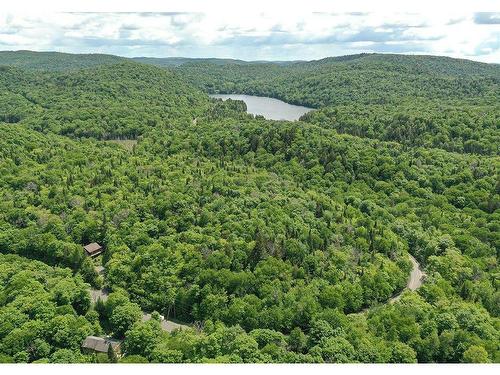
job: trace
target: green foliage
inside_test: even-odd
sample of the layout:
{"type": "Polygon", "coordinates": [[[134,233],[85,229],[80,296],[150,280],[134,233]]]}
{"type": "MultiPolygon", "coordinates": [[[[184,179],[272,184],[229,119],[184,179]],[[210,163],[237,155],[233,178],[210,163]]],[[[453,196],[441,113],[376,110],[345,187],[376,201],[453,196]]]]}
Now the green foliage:
{"type": "Polygon", "coordinates": [[[125,302],[125,303],[114,306],[109,316],[110,327],[113,332],[115,336],[120,338],[124,336],[125,334],[133,325],[135,323],[141,319],[142,313],[140,308],[137,304],[129,302],[125,302]]]}
{"type": "Polygon", "coordinates": [[[463,353],[463,362],[468,363],[486,363],[490,362],[488,357],[488,353],[483,347],[474,345],[470,347],[463,353]]]}
{"type": "Polygon", "coordinates": [[[72,70],[91,67],[98,65],[116,64],[127,60],[117,56],[101,54],[72,54],[53,52],[14,51],[0,51],[0,65],[17,66],[15,67],[37,70],[57,71],[72,70]]]}
{"type": "Polygon", "coordinates": [[[376,104],[351,104],[327,107],[305,114],[302,120],[344,133],[364,137],[397,142],[409,147],[421,146],[433,148],[441,148],[452,152],[493,155],[498,154],[498,145],[500,141],[498,132],[499,116],[499,108],[498,103],[494,103],[469,101],[456,99],[452,101],[407,99],[398,103],[376,104]]]}
{"type": "Polygon", "coordinates": [[[50,362],[53,363],[63,364],[74,363],[86,363],[86,362],[85,358],[81,355],[79,351],[73,351],[69,349],[60,349],[55,352],[51,355],[50,362]]]}
{"type": "Polygon", "coordinates": [[[135,139],[148,129],[166,127],[172,122],[189,122],[207,108],[208,98],[180,80],[175,74],[158,68],[127,62],[118,64],[98,66],[91,68],[61,73],[24,72],[14,68],[1,67],[0,84],[3,92],[0,98],[0,121],[19,123],[42,132],[53,132],[74,137],[92,137],[100,139],[135,139]],[[18,79],[21,74],[23,79],[18,79]]]}
{"type": "Polygon", "coordinates": [[[191,82],[209,92],[226,93],[240,93],[276,97],[290,103],[308,105],[316,108],[331,105],[343,105],[355,102],[367,104],[380,104],[400,101],[403,98],[436,98],[442,100],[450,98],[473,98],[484,95],[492,100],[498,93],[499,66],[463,60],[430,56],[413,56],[382,54],[361,54],[336,58],[328,58],[321,60],[288,64],[218,64],[210,62],[193,62],[181,65],[177,70],[191,82]]]}
{"type": "Polygon", "coordinates": [[[392,347],[392,353],[390,362],[395,363],[416,363],[416,355],[414,350],[409,346],[403,343],[395,342],[392,347]]]}
{"type": "Polygon", "coordinates": [[[141,322],[134,324],[130,330],[126,332],[126,339],[123,345],[123,351],[129,355],[140,355],[145,357],[149,357],[161,338],[161,330],[158,322],[153,319],[146,322],[141,322]]]}
{"type": "Polygon", "coordinates": [[[362,54],[350,56],[289,64],[223,64],[219,62],[194,61],[183,64],[176,70],[192,83],[211,93],[241,93],[279,98],[290,103],[308,106],[319,109],[304,115],[304,120],[344,133],[383,140],[400,142],[406,146],[439,147],[450,151],[480,154],[497,154],[500,140],[498,132],[499,114],[498,104],[500,73],[499,65],[490,65],[464,60],[451,59],[446,57],[362,54]]]}
{"type": "Polygon", "coordinates": [[[345,339],[341,337],[330,337],[323,342],[321,346],[321,354],[325,362],[330,363],[348,363],[353,362],[355,354],[355,350],[353,346],[345,339]]]}
{"type": "Polygon", "coordinates": [[[0,316],[2,321],[0,331],[0,352],[7,357],[12,356],[16,362],[30,362],[46,358],[63,363],[83,360],[78,356],[74,357],[74,353],[79,353],[80,346],[86,336],[93,333],[93,329],[90,323],[82,315],[85,311],[77,312],[71,305],[82,292],[88,293],[88,287],[79,276],[74,277],[69,269],[53,268],[38,261],[28,260],[15,255],[0,255],[0,268],[2,276],[0,280],[0,316]],[[70,358],[68,353],[73,353],[70,358]]]}
{"type": "Polygon", "coordinates": [[[129,355],[131,356],[122,357],[119,361],[119,363],[149,363],[147,359],[139,355],[129,355]]]}

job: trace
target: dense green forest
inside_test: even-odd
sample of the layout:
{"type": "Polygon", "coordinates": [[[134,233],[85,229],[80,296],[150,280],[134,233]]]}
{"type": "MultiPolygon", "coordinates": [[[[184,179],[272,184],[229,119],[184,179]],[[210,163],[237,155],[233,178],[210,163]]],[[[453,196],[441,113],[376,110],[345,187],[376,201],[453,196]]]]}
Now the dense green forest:
{"type": "Polygon", "coordinates": [[[176,67],[157,67],[136,62],[82,59],[73,65],[67,55],[52,55],[54,68],[25,66],[22,53],[0,70],[0,362],[393,362],[500,362],[500,299],[499,280],[500,216],[498,66],[444,58],[367,55],[285,64],[188,61],[176,67]],[[319,108],[295,122],[271,121],[246,115],[244,102],[212,100],[195,85],[208,92],[238,92],[272,96],[319,108]],[[122,357],[83,353],[79,347],[87,335],[110,336],[123,340],[122,357]],[[424,285],[416,291],[404,291],[412,266],[408,254],[415,257],[426,274],[424,285]],[[103,256],[94,259],[86,257],[81,246],[94,241],[106,246],[103,256]],[[192,327],[170,333],[162,330],[160,314],[192,327]],[[90,288],[110,290],[108,300],[91,303],[90,288]],[[153,312],[151,320],[141,321],[142,311],[153,312]],[[103,264],[104,276],[95,270],[103,264]]]}
{"type": "Polygon", "coordinates": [[[113,65],[104,65],[94,68],[61,73],[24,72],[12,67],[1,67],[0,83],[3,87],[0,105],[0,119],[10,123],[16,123],[22,120],[25,125],[42,132],[52,132],[75,137],[92,137],[100,139],[134,139],[143,133],[145,128],[151,128],[163,122],[194,118],[205,110],[209,99],[200,92],[186,85],[172,73],[145,65],[126,62],[113,65]]]}
{"type": "Polygon", "coordinates": [[[262,95],[279,98],[291,103],[305,105],[316,108],[334,105],[343,105],[355,103],[372,104],[398,103],[401,99],[412,98],[438,99],[446,102],[451,99],[470,100],[476,99],[496,104],[499,92],[500,68],[496,65],[492,65],[442,57],[366,54],[361,54],[342,59],[332,58],[309,62],[299,62],[283,65],[272,63],[262,64],[217,64],[195,61],[183,64],[178,71],[192,83],[210,92],[229,93],[233,92],[262,95]]]}
{"type": "Polygon", "coordinates": [[[17,67],[31,70],[42,71],[56,71],[77,70],[81,68],[85,68],[109,64],[115,64],[126,61],[128,59],[117,56],[102,54],[74,54],[54,52],[15,51],[0,51],[0,65],[17,67]]]}
{"type": "Polygon", "coordinates": [[[396,142],[409,146],[419,146],[443,148],[448,151],[494,155],[498,154],[500,141],[498,129],[499,125],[500,66],[442,57],[366,54],[335,58],[331,58],[310,62],[296,62],[284,66],[276,64],[231,64],[223,65],[204,62],[192,62],[181,65],[179,71],[188,81],[210,93],[243,93],[278,98],[290,103],[320,108],[304,118],[305,121],[336,129],[338,132],[396,142]]]}

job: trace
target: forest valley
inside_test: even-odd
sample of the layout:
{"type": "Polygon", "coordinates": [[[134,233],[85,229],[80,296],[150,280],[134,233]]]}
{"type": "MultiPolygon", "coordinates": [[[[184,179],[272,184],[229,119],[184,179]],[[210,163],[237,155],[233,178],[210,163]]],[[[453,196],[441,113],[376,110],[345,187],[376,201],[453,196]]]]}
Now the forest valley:
{"type": "Polygon", "coordinates": [[[246,63],[235,61],[128,59],[106,55],[71,55],[54,53],[0,52],[0,362],[131,362],[332,363],[359,362],[500,362],[500,180],[498,175],[500,138],[500,66],[442,57],[366,54],[295,63],[246,63]],[[296,122],[273,121],[247,114],[244,101],[210,99],[207,93],[241,93],[266,96],[316,108],[296,122]],[[122,341],[121,353],[86,353],[80,347],[87,336],[109,336],[122,341]],[[425,273],[424,285],[414,291],[404,290],[412,267],[410,253],[425,273]],[[96,258],[86,257],[82,246],[96,241],[106,249],[96,258]],[[162,329],[160,315],[190,327],[169,332],[162,329]],[[108,289],[109,298],[92,303],[90,289],[108,289]],[[141,310],[152,313],[152,319],[143,322],[141,310]],[[389,299],[402,292],[401,298],[389,304],[389,299]]]}

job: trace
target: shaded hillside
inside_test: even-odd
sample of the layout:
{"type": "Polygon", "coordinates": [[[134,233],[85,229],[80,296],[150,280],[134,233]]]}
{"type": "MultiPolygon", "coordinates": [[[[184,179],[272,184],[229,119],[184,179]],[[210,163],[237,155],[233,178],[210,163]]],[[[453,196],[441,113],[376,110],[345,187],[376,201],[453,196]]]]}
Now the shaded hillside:
{"type": "Polygon", "coordinates": [[[72,70],[91,67],[99,65],[104,65],[115,64],[121,62],[126,61],[126,58],[112,55],[102,54],[74,54],[55,52],[14,51],[0,51],[0,65],[13,66],[21,68],[37,70],[55,71],[72,70]]]}
{"type": "MultiPolygon", "coordinates": [[[[188,63],[209,63],[217,65],[235,64],[239,65],[267,63],[266,61],[257,61],[249,62],[235,59],[170,57],[161,58],[149,57],[138,57],[128,58],[119,56],[104,54],[75,54],[56,52],[42,52],[23,50],[18,51],[0,51],[0,66],[10,66],[34,70],[57,71],[74,70],[101,65],[106,65],[115,64],[129,60],[146,64],[162,67],[176,67],[188,63]]],[[[272,63],[282,65],[293,64],[296,62],[286,61],[278,61],[272,63]]]]}
{"type": "Polygon", "coordinates": [[[262,64],[281,65],[283,66],[297,64],[302,61],[264,61],[266,60],[258,61],[247,61],[235,59],[221,58],[196,58],[174,57],[161,58],[147,57],[134,57],[132,60],[143,63],[163,67],[178,67],[185,64],[195,63],[207,63],[220,66],[229,65],[243,65],[262,64]]]}
{"type": "Polygon", "coordinates": [[[420,55],[386,54],[371,54],[365,53],[363,54],[331,57],[298,64],[297,66],[313,69],[320,66],[334,66],[332,65],[351,67],[362,69],[371,65],[373,68],[395,70],[408,73],[414,73],[452,76],[459,77],[463,75],[469,75],[488,76],[500,78],[500,65],[483,63],[471,60],[452,58],[444,56],[420,55]]]}
{"type": "Polygon", "coordinates": [[[330,106],[311,112],[303,116],[302,120],[336,130],[340,133],[345,133],[357,136],[397,142],[409,147],[421,146],[441,148],[453,152],[497,155],[500,151],[500,108],[499,104],[476,104],[467,101],[413,100],[407,99],[395,104],[374,104],[370,105],[358,104],[330,106]]]}
{"type": "Polygon", "coordinates": [[[204,58],[196,58],[174,57],[161,58],[147,57],[133,57],[132,60],[143,63],[163,67],[177,67],[187,63],[195,62],[196,63],[211,63],[217,65],[238,64],[250,64],[247,62],[242,60],[230,59],[204,58]]]}
{"type": "Polygon", "coordinates": [[[304,120],[354,135],[399,142],[409,146],[422,145],[460,152],[490,154],[498,154],[498,103],[500,99],[500,66],[444,57],[367,54],[335,57],[309,62],[299,62],[284,66],[272,64],[223,65],[191,62],[177,68],[182,77],[208,92],[221,93],[241,93],[279,98],[290,103],[310,106],[320,109],[305,116],[304,120]]]}
{"type": "Polygon", "coordinates": [[[191,63],[182,65],[179,70],[188,80],[209,92],[258,94],[279,98],[291,103],[319,107],[330,105],[349,104],[353,102],[367,104],[395,103],[402,98],[429,98],[446,100],[450,99],[477,98],[491,102],[499,95],[500,66],[434,56],[374,55],[358,55],[352,58],[332,58],[283,66],[272,64],[248,64],[244,65],[230,64],[191,63]]]}
{"type": "Polygon", "coordinates": [[[3,68],[0,83],[2,89],[0,118],[7,122],[21,122],[40,131],[52,131],[57,133],[79,137],[88,136],[105,139],[112,138],[135,138],[149,128],[157,126],[166,125],[171,121],[190,121],[204,110],[209,101],[207,96],[179,79],[176,74],[163,69],[131,62],[102,66],[70,72],[35,73],[12,68],[3,68]]]}

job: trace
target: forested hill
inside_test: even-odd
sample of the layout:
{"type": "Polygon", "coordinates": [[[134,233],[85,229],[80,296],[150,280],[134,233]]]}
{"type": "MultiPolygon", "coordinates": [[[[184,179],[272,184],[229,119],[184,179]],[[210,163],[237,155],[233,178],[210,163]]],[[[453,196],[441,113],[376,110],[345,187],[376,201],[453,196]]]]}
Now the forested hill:
{"type": "Polygon", "coordinates": [[[219,93],[242,93],[279,98],[290,103],[310,106],[319,109],[305,116],[303,120],[353,135],[397,142],[410,146],[438,147],[449,151],[486,154],[498,154],[500,139],[498,131],[500,94],[500,66],[444,57],[367,54],[330,58],[316,61],[295,63],[285,66],[270,64],[225,65],[205,63],[187,63],[176,69],[187,80],[208,92],[219,93]]]}
{"type": "Polygon", "coordinates": [[[49,131],[78,137],[89,136],[101,139],[121,138],[134,139],[148,128],[174,121],[189,121],[205,111],[209,100],[207,96],[184,82],[174,73],[160,68],[126,61],[118,64],[101,66],[66,72],[35,72],[6,67],[1,67],[0,84],[2,88],[0,95],[0,118],[7,122],[15,123],[19,122],[40,131],[49,131]]]}
{"type": "Polygon", "coordinates": [[[163,58],[143,57],[134,57],[133,60],[139,62],[147,64],[159,66],[164,67],[175,67],[180,66],[184,64],[192,62],[200,63],[209,63],[217,65],[238,64],[248,64],[250,63],[242,60],[230,59],[206,58],[194,58],[172,57],[163,58]]]}
{"type": "Polygon", "coordinates": [[[499,95],[500,65],[487,64],[444,57],[366,54],[340,58],[330,58],[316,61],[296,63],[284,66],[270,63],[266,64],[229,64],[225,65],[193,62],[181,65],[179,69],[188,80],[210,92],[234,92],[263,95],[280,98],[288,102],[315,107],[321,107],[329,105],[344,105],[354,103],[373,104],[396,103],[403,98],[421,98],[445,100],[454,99],[478,99],[492,101],[499,95]]]}
{"type": "Polygon", "coordinates": [[[0,51],[0,65],[4,65],[35,70],[60,71],[65,70],[72,70],[100,65],[116,64],[127,60],[126,58],[112,55],[102,54],[74,54],[55,52],[14,51],[0,51]]]}
{"type": "Polygon", "coordinates": [[[411,73],[434,74],[452,76],[471,75],[499,77],[500,64],[490,64],[464,59],[451,58],[443,56],[421,55],[383,54],[365,54],[330,57],[319,60],[315,60],[307,62],[301,62],[294,65],[297,67],[301,67],[305,69],[314,69],[318,67],[326,67],[335,65],[341,67],[352,67],[362,69],[371,65],[374,68],[387,68],[391,70],[398,70],[402,72],[411,73]]]}
{"type": "MultiPolygon", "coordinates": [[[[266,63],[266,61],[258,61],[250,62],[234,59],[210,58],[196,58],[174,57],[159,58],[149,57],[137,57],[129,58],[113,55],[93,53],[89,54],[73,54],[57,52],[38,52],[25,50],[23,51],[0,51],[0,66],[10,66],[33,70],[58,71],[82,69],[99,65],[117,64],[128,60],[151,65],[163,67],[176,67],[188,63],[209,63],[217,65],[236,64],[240,65],[266,63]]],[[[283,65],[292,64],[295,62],[282,61],[273,63],[283,65]]]]}

